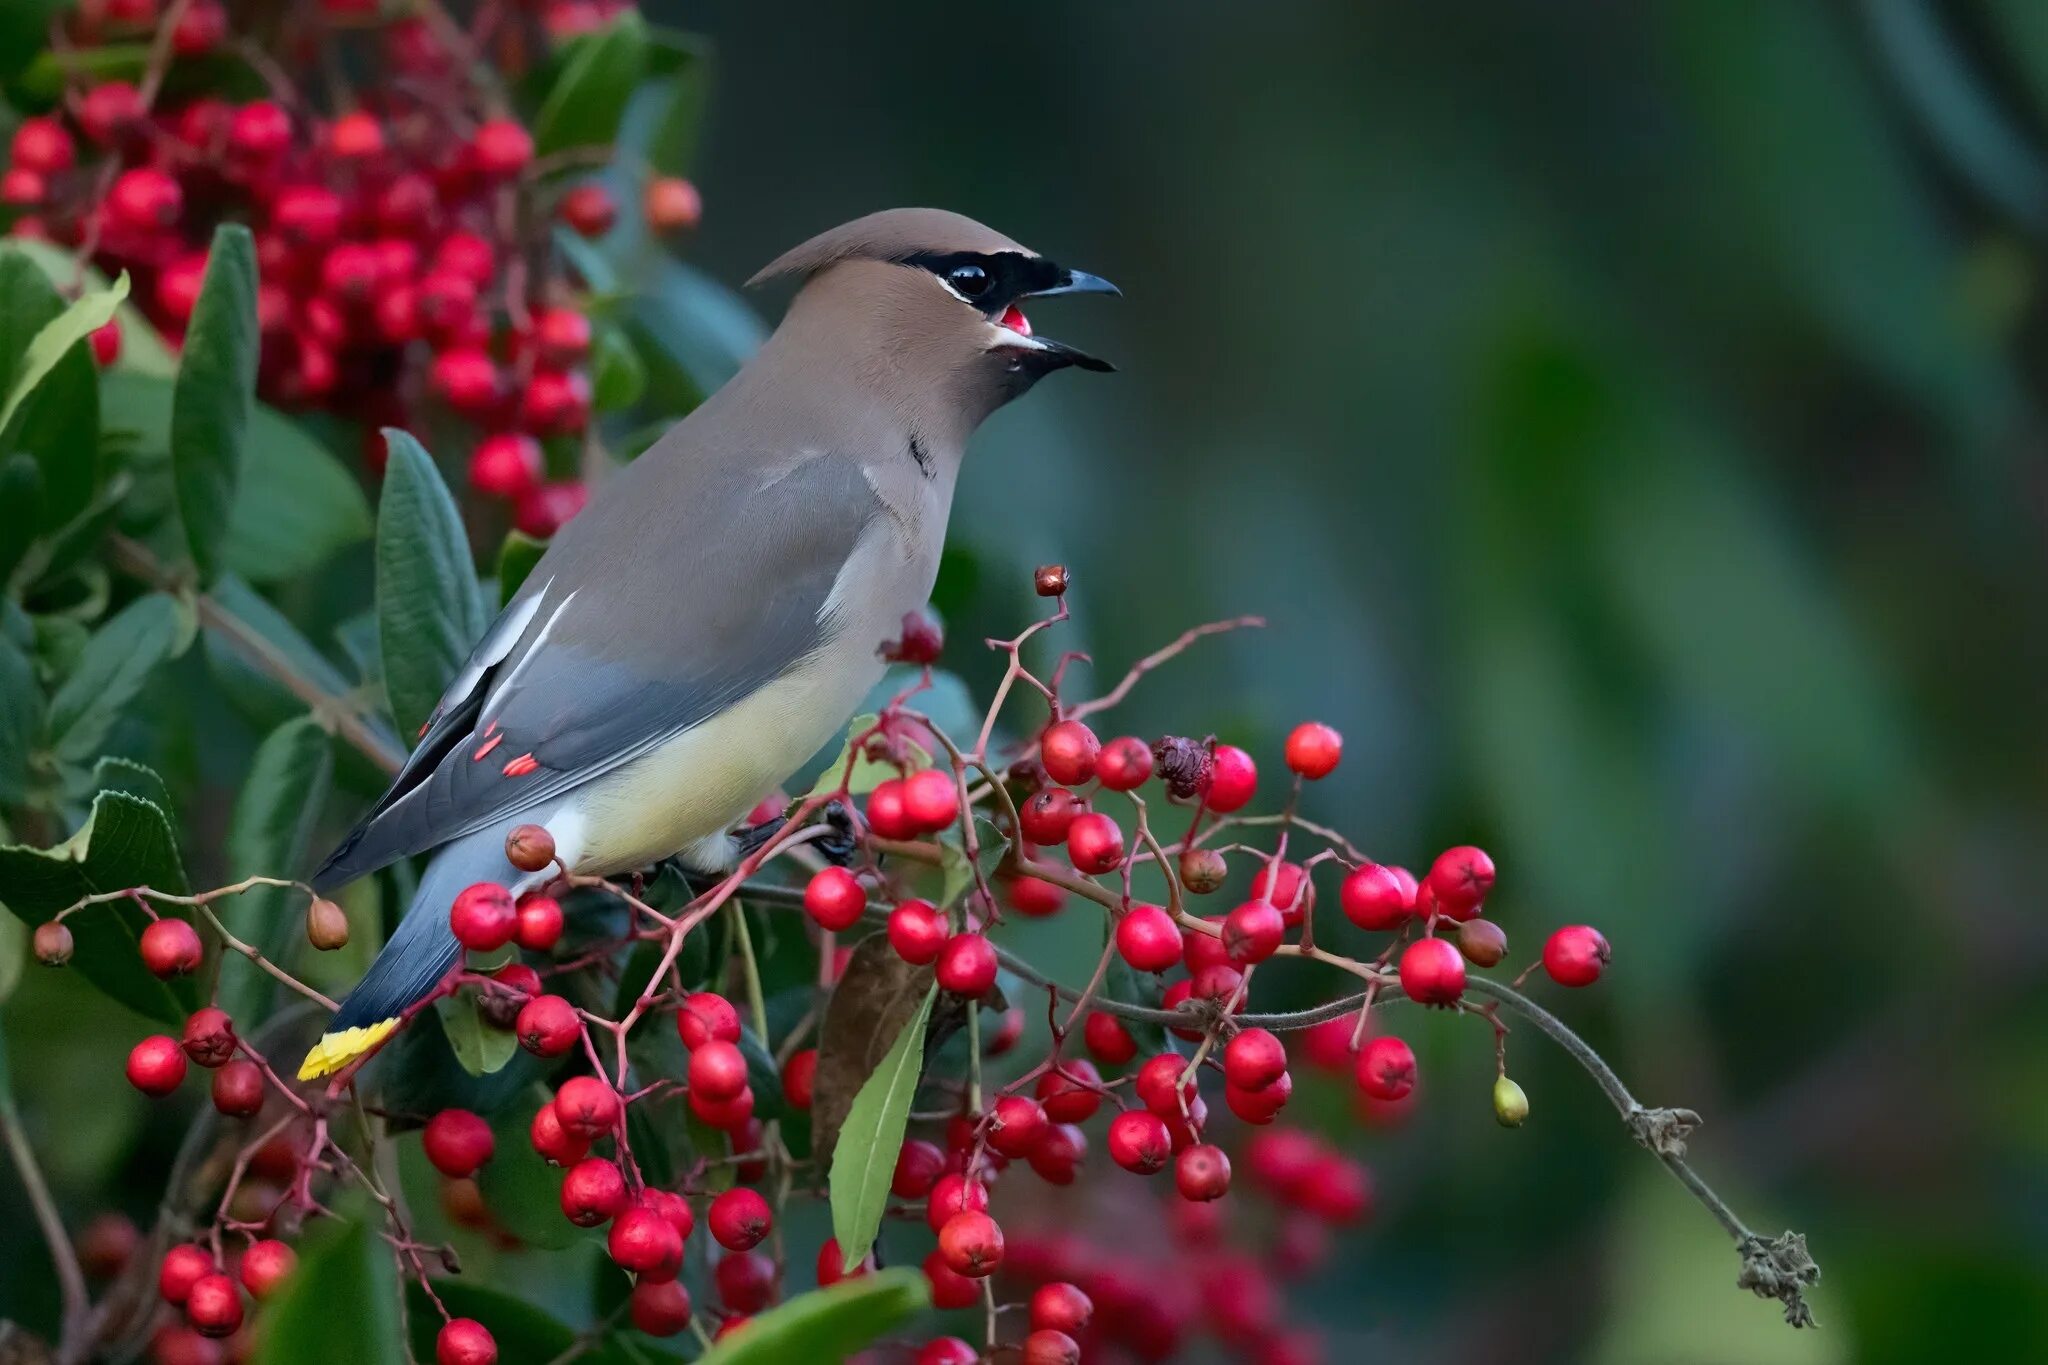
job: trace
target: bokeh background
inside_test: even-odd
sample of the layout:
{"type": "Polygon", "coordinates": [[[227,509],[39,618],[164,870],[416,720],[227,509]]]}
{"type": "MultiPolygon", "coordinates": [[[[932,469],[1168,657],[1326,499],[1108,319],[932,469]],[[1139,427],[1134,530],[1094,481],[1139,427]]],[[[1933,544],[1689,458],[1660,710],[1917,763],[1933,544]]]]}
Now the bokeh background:
{"type": "Polygon", "coordinates": [[[1497,913],[1522,953],[1559,922],[1601,924],[1617,954],[1603,987],[1562,1002],[1646,1099],[1703,1110],[1699,1164],[1764,1229],[1803,1228],[1826,1271],[1810,1335],[1732,1287],[1735,1259],[1713,1224],[1621,1131],[1590,1084],[1532,1038],[1510,1050],[1536,1115],[1508,1135],[1486,1113],[1489,1050],[1474,1024],[1410,1024],[1435,1084],[1408,1130],[1356,1138],[1380,1177],[1381,1216],[1297,1292],[1344,1360],[1806,1363],[2048,1358],[2048,931],[2042,913],[2048,650],[2043,591],[2042,246],[2048,219],[2048,9],[2033,0],[1337,3],[780,6],[650,1],[646,9],[712,35],[719,59],[699,177],[709,207],[695,260],[734,282],[810,231],[894,203],[953,206],[1124,287],[1122,303],[1048,302],[1037,324],[1116,358],[1120,377],[1060,376],[989,425],[965,473],[942,598],[963,672],[983,667],[962,643],[1017,623],[1021,567],[1058,558],[1075,570],[1081,637],[1108,672],[1199,619],[1260,610],[1266,632],[1204,645],[1136,693],[1130,729],[1217,728],[1275,767],[1286,726],[1313,715],[1345,731],[1346,763],[1308,804],[1391,860],[1477,837],[1502,864],[1497,913]]]}

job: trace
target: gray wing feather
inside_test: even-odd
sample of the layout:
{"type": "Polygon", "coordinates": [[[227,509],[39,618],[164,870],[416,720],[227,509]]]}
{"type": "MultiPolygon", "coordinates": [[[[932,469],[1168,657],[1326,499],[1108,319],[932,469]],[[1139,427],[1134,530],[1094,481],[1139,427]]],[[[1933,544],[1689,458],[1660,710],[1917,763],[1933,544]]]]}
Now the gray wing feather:
{"type": "Polygon", "coordinates": [[[691,471],[684,506],[638,462],[619,475],[600,500],[563,530],[528,579],[542,599],[537,611],[523,594],[506,609],[529,614],[520,638],[502,658],[477,669],[492,636],[463,674],[478,676],[469,694],[445,699],[404,772],[315,875],[315,885],[326,889],[538,806],[660,745],[783,674],[823,640],[823,612],[840,570],[880,505],[854,459],[820,455],[771,475],[754,466],[691,471]]]}

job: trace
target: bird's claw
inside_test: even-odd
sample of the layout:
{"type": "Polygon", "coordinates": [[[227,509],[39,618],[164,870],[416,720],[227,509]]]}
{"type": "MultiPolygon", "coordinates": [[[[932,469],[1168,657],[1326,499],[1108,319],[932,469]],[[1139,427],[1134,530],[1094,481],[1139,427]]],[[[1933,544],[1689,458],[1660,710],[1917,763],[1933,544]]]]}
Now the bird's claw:
{"type": "Polygon", "coordinates": [[[854,821],[851,814],[842,802],[835,800],[827,804],[822,813],[823,822],[830,831],[814,841],[814,845],[827,860],[838,866],[847,866],[857,850],[858,844],[854,821]]]}

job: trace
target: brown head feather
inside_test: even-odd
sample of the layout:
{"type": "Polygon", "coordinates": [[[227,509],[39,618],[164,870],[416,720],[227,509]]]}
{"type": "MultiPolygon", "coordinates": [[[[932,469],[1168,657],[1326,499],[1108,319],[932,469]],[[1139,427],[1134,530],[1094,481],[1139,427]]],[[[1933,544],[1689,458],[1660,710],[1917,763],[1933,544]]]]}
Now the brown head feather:
{"type": "Polygon", "coordinates": [[[963,215],[934,208],[902,208],[876,212],[821,233],[778,257],[748,280],[749,288],[788,273],[806,278],[830,265],[849,260],[898,261],[920,252],[953,252],[1038,254],[1000,233],[963,215]]]}

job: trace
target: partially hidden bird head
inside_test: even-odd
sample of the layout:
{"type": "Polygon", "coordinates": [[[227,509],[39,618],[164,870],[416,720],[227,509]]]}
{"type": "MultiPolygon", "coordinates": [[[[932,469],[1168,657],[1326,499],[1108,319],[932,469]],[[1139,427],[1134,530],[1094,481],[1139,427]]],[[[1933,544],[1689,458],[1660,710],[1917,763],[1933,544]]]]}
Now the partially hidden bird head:
{"type": "Polygon", "coordinates": [[[821,234],[782,255],[752,278],[750,285],[791,274],[804,280],[783,327],[830,361],[855,365],[877,383],[916,400],[944,396],[975,421],[1028,389],[1045,375],[1068,366],[1106,373],[1114,366],[1071,345],[1037,334],[1022,309],[1024,301],[1065,294],[1121,292],[1101,277],[1062,266],[970,218],[939,209],[911,208],[876,212],[821,234]]]}

